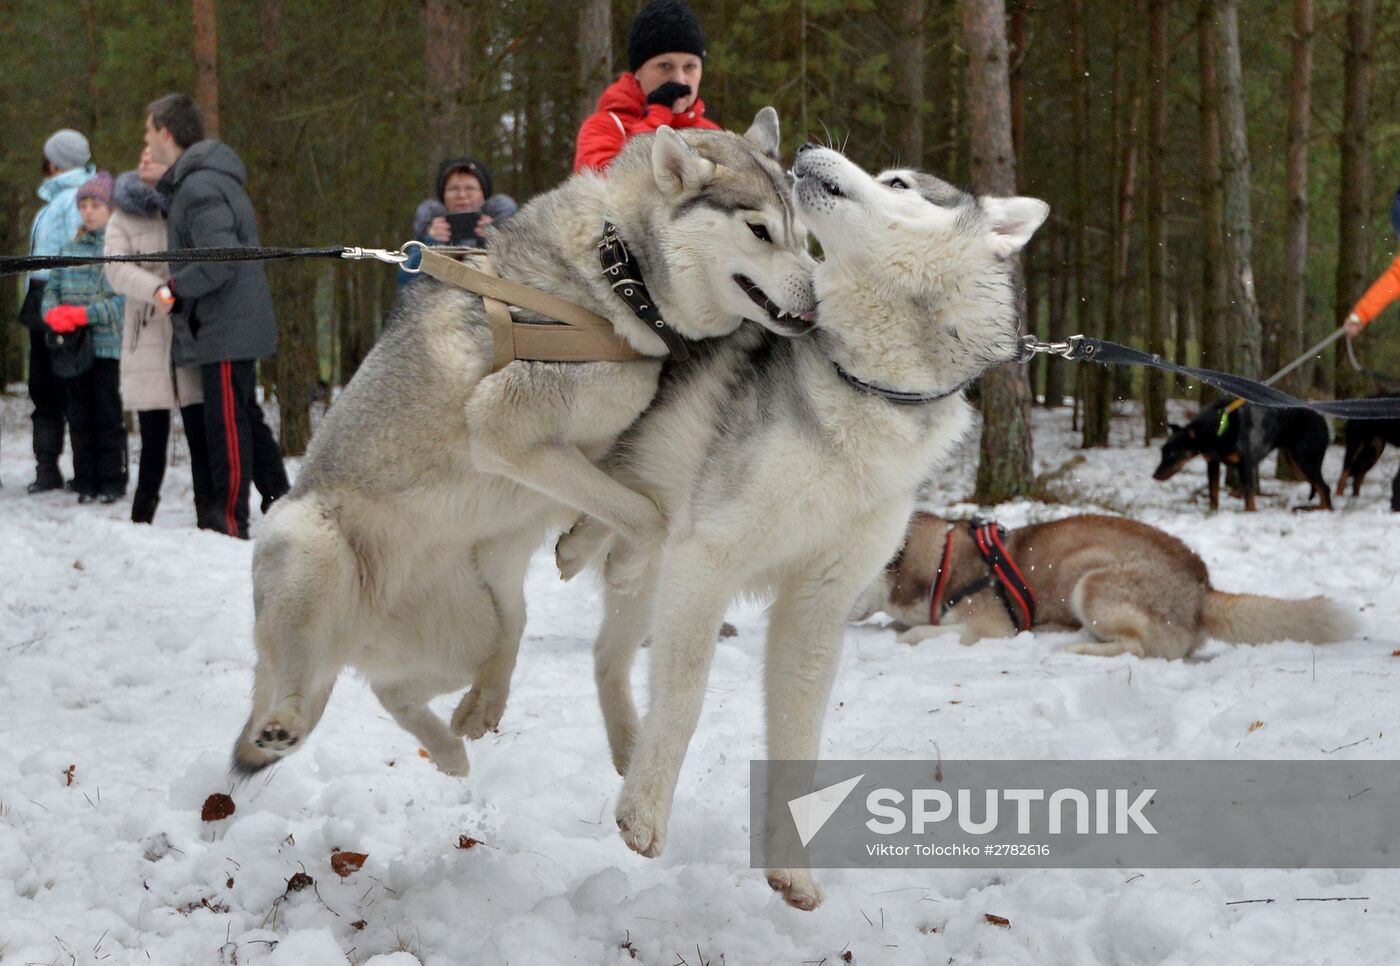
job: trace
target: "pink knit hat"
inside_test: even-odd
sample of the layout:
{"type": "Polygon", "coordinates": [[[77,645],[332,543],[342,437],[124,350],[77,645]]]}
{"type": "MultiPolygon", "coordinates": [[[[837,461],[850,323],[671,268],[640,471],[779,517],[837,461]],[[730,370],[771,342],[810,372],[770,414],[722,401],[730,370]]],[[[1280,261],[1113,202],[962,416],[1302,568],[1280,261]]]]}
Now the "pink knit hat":
{"type": "Polygon", "coordinates": [[[114,180],[111,174],[105,171],[100,171],[80,185],[76,194],[76,201],[80,202],[85,198],[91,198],[99,201],[110,208],[114,184],[114,180]]]}

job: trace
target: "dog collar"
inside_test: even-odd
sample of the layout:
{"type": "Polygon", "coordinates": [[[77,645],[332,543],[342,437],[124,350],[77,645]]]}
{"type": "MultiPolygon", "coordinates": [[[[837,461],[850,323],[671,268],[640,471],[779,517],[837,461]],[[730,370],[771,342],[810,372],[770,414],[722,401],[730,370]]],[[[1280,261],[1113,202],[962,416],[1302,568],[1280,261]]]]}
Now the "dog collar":
{"type": "Polygon", "coordinates": [[[931,394],[925,394],[888,388],[860,380],[846,371],[838,364],[833,362],[837,374],[848,384],[862,393],[879,397],[897,405],[911,406],[928,404],[948,397],[960,392],[966,387],[967,383],[960,384],[951,389],[931,394]]]}
{"type": "Polygon", "coordinates": [[[949,525],[939,569],[930,598],[930,625],[937,626],[946,612],[962,600],[994,586],[1017,632],[1031,629],[1035,624],[1037,601],[1035,593],[1004,546],[1005,529],[992,521],[975,518],[968,522],[968,533],[990,572],[945,597],[946,586],[951,570],[952,543],[956,525],[949,525]]]}
{"type": "Polygon", "coordinates": [[[613,223],[605,221],[603,233],[598,245],[599,257],[603,272],[613,290],[628,306],[634,314],[663,340],[672,359],[685,362],[689,355],[686,339],[664,321],[659,310],[641,278],[641,271],[626,245],[618,229],[613,223]]]}

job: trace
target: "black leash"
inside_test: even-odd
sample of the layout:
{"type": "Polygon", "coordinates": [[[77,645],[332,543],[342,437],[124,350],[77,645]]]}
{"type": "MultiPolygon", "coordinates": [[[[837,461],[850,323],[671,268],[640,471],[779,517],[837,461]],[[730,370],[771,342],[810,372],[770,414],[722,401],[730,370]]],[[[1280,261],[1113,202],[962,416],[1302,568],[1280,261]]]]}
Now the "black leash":
{"type": "Polygon", "coordinates": [[[125,255],[81,256],[0,256],[0,277],[41,270],[91,264],[131,262],[149,262],[174,263],[256,261],[308,257],[343,258],[361,257],[346,253],[367,251],[341,246],[327,247],[279,248],[275,247],[240,247],[185,249],[125,255]]]}
{"type": "MultiPolygon", "coordinates": [[[[1051,353],[1073,361],[1090,361],[1102,364],[1144,366],[1191,377],[1248,402],[1271,408],[1304,408],[1327,415],[1353,419],[1387,419],[1400,417],[1400,397],[1391,397],[1315,402],[1303,400],[1263,383],[1215,370],[1179,365],[1161,357],[1112,342],[1074,334],[1066,342],[1046,343],[1029,336],[1022,337],[1019,362],[1028,362],[1036,353],[1051,353]]],[[[48,269],[90,264],[140,262],[186,263],[260,261],[299,258],[374,259],[399,265],[410,257],[407,244],[403,251],[341,246],[313,247],[238,247],[183,249],[126,255],[78,256],[0,256],[0,277],[48,269]]],[[[687,340],[665,322],[640,276],[640,270],[615,225],[607,221],[598,247],[601,266],[615,292],[665,342],[672,357],[680,362],[688,358],[687,340]]],[[[878,386],[858,380],[837,367],[839,375],[855,388],[907,406],[933,402],[961,389],[927,396],[878,386]]],[[[1388,378],[1362,369],[1365,374],[1381,379],[1388,378]]],[[[1341,329],[1326,341],[1339,337],[1341,329]]]]}
{"type": "Polygon", "coordinates": [[[1375,398],[1314,402],[1300,399],[1273,387],[1236,375],[1215,370],[1178,365],[1156,354],[1150,354],[1119,344],[1075,334],[1064,343],[1043,343],[1028,335],[1022,339],[1023,352],[1020,361],[1028,361],[1035,353],[1050,353],[1075,361],[1090,361],[1102,364],[1143,366],[1189,376],[1248,402],[1270,408],[1304,408],[1326,415],[1352,419],[1388,419],[1400,416],[1400,398],[1375,398]]]}
{"type": "Polygon", "coordinates": [[[1353,339],[1347,339],[1347,350],[1349,359],[1354,371],[1373,380],[1383,387],[1390,391],[1400,390],[1400,379],[1388,375],[1362,366],[1355,352],[1353,339]]]}

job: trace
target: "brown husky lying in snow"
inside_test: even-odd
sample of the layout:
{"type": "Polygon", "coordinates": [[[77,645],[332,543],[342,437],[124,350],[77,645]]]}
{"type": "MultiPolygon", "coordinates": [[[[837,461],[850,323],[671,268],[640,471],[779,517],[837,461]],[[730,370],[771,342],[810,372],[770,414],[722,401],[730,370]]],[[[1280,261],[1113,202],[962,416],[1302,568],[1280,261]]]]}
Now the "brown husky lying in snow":
{"type": "Polygon", "coordinates": [[[1192,653],[1208,636],[1232,643],[1253,644],[1284,640],[1330,643],[1350,636],[1355,620],[1337,604],[1323,597],[1293,600],[1217,591],[1211,585],[1205,562],[1180,540],[1156,528],[1132,520],[1089,514],[1020,528],[993,537],[992,530],[975,528],[919,511],[911,519],[903,547],[857,603],[851,618],[856,621],[882,611],[907,628],[899,639],[910,644],[934,636],[940,628],[956,627],[965,645],[986,637],[1006,637],[1028,627],[1047,630],[1087,629],[1097,640],[1069,646],[1074,653],[1109,656],[1127,653],[1143,657],[1182,658],[1192,653]]]}

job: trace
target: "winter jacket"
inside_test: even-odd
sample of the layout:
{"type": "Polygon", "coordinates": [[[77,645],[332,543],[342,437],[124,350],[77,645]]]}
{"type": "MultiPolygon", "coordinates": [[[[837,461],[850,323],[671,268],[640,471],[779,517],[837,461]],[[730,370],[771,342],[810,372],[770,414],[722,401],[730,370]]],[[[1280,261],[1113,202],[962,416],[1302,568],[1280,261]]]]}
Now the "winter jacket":
{"type": "MultiPolygon", "coordinates": [[[[90,163],[84,167],[71,169],[47,178],[41,184],[36,194],[45,202],[36,215],[31,228],[29,254],[34,255],[57,255],[61,247],[74,240],[82,223],[76,204],[76,190],[97,171],[90,163]]],[[[49,269],[30,272],[31,279],[44,280],[49,277],[49,269]]]]}
{"type": "MultiPolygon", "coordinates": [[[[116,360],[120,358],[123,310],[125,299],[113,290],[98,263],[52,269],[43,296],[41,311],[44,315],[59,305],[79,305],[87,307],[87,326],[93,339],[95,358],[116,360]]],[[[105,231],[91,232],[80,230],[76,239],[62,247],[57,254],[68,256],[100,256],[103,252],[105,231]]]]}
{"type": "MultiPolygon", "coordinates": [[[[445,244],[430,237],[428,231],[433,218],[446,216],[448,212],[443,200],[448,177],[454,171],[466,169],[475,175],[481,185],[485,200],[480,210],[495,222],[504,221],[515,214],[519,206],[510,195],[493,193],[493,179],[489,168],[477,159],[465,157],[449,157],[440,164],[435,180],[436,197],[423,200],[416,209],[412,227],[414,239],[428,246],[437,246],[445,244]]],[[[421,276],[416,273],[409,273],[400,268],[396,282],[401,286],[421,276]]],[[[480,235],[464,242],[468,247],[485,247],[480,235]]]]}
{"type": "MultiPolygon", "coordinates": [[[[260,261],[187,263],[174,269],[172,287],[177,300],[174,313],[174,359],[181,366],[262,359],[277,352],[277,330],[265,265],[260,261]]],[[[168,239],[169,248],[252,247],[260,245],[254,210],[245,188],[246,168],[234,152],[219,140],[207,139],[190,146],[164,176],[157,188],[169,198],[168,239]]]]}
{"type": "Polygon", "coordinates": [[[675,115],[667,105],[647,104],[641,87],[631,72],[621,75],[601,96],[595,113],[585,120],[578,134],[574,167],[575,172],[588,168],[603,170],[632,136],[642,133],[652,133],[664,124],[679,130],[690,128],[718,130],[720,126],[704,117],[705,107],[703,100],[698,98],[688,111],[675,115]]]}
{"type": "MultiPolygon", "coordinates": [[[[112,288],[125,298],[121,351],[120,388],[124,408],[131,411],[167,410],[199,403],[203,398],[199,369],[192,367],[174,367],[172,359],[173,325],[169,314],[157,313],[153,294],[169,277],[165,263],[123,263],[106,264],[104,272],[112,288]]],[[[113,194],[113,212],[106,231],[105,254],[126,255],[165,250],[167,239],[163,197],[131,171],[117,177],[113,194]]]]}
{"type": "MultiPolygon", "coordinates": [[[[444,244],[428,236],[428,228],[435,217],[446,217],[447,207],[436,199],[430,198],[422,201],[416,210],[413,221],[413,237],[427,246],[438,246],[444,244]]],[[[508,194],[491,195],[482,206],[481,211],[491,217],[494,224],[499,224],[514,215],[518,210],[518,204],[508,194]]],[[[421,274],[405,272],[402,268],[398,272],[397,283],[401,286],[416,278],[421,274]]],[[[485,247],[480,238],[469,240],[468,244],[474,247],[485,247]]]]}
{"type": "Polygon", "coordinates": [[[1364,323],[1369,323],[1400,296],[1400,254],[1395,259],[1372,285],[1368,289],[1351,311],[1355,315],[1364,323]]]}

